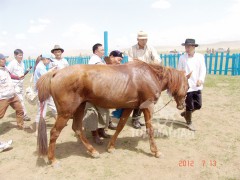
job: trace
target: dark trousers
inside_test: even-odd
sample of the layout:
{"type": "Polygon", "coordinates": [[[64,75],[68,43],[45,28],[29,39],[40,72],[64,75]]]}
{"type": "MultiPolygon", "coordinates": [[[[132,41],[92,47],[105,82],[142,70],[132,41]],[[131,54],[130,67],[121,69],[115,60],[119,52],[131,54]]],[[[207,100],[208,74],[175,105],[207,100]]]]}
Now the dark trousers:
{"type": "Polygon", "coordinates": [[[186,105],[186,111],[190,111],[199,110],[202,106],[202,97],[201,92],[199,89],[198,91],[190,92],[187,93],[187,96],[185,101],[186,105]]]}
{"type": "Polygon", "coordinates": [[[141,109],[134,109],[132,116],[133,120],[132,118],[132,121],[137,120],[139,120],[140,117],[142,112],[141,109]]]}

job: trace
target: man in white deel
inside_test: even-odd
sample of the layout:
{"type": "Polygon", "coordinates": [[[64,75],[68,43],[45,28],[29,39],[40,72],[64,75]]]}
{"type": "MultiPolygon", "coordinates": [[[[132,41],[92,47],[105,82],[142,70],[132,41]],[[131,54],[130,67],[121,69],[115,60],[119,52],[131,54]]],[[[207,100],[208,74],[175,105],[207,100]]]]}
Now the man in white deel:
{"type": "MultiPolygon", "coordinates": [[[[137,39],[138,43],[130,48],[128,52],[128,60],[131,61],[135,59],[137,59],[143,61],[147,63],[153,63],[160,64],[161,62],[160,56],[159,56],[157,52],[154,48],[147,44],[148,38],[147,32],[141,31],[137,33],[137,39]]],[[[139,109],[134,109],[132,117],[132,124],[134,128],[138,129],[142,128],[140,127],[145,125],[145,124],[140,122],[139,120],[141,115],[141,110],[139,109]]]]}
{"type": "Polygon", "coordinates": [[[183,70],[188,74],[192,72],[191,76],[188,80],[189,88],[187,94],[186,101],[185,99],[186,106],[186,110],[180,114],[185,118],[185,119],[190,130],[194,131],[196,130],[192,122],[192,115],[193,111],[198,110],[202,107],[202,95],[203,84],[205,79],[206,73],[206,67],[204,57],[202,54],[198,53],[195,52],[195,47],[198,47],[198,44],[195,43],[195,39],[186,39],[184,44],[183,42],[182,45],[185,46],[185,52],[187,52],[180,56],[179,60],[178,67],[179,70],[183,70]]]}

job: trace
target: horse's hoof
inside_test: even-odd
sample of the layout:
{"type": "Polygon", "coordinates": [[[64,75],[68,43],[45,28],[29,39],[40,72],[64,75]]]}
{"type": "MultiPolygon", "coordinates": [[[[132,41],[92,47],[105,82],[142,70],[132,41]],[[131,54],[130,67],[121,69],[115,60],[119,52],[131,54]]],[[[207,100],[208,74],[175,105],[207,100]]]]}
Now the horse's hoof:
{"type": "Polygon", "coordinates": [[[60,162],[58,161],[54,161],[56,162],[51,163],[51,166],[55,169],[57,169],[61,167],[60,162]]]}
{"type": "Polygon", "coordinates": [[[163,158],[164,156],[161,152],[157,152],[153,155],[157,158],[163,158]]]}
{"type": "Polygon", "coordinates": [[[108,150],[107,150],[109,153],[113,153],[115,150],[115,148],[108,148],[108,150]]]}
{"type": "Polygon", "coordinates": [[[91,152],[88,151],[86,152],[94,158],[99,158],[100,156],[99,152],[96,151],[91,153],[91,152]]]}

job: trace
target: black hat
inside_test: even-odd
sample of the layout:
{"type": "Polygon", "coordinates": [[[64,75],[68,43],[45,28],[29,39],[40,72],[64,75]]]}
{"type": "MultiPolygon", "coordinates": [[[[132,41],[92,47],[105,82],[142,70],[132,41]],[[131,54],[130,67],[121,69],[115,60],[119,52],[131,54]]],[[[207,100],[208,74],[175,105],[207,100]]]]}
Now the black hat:
{"type": "Polygon", "coordinates": [[[195,39],[186,39],[184,44],[183,42],[182,45],[183,46],[189,45],[193,46],[198,47],[198,44],[195,44],[195,39]]]}
{"type": "Polygon", "coordinates": [[[123,53],[117,50],[112,51],[109,55],[110,57],[112,55],[114,57],[119,57],[123,58],[124,57],[123,53]]]}

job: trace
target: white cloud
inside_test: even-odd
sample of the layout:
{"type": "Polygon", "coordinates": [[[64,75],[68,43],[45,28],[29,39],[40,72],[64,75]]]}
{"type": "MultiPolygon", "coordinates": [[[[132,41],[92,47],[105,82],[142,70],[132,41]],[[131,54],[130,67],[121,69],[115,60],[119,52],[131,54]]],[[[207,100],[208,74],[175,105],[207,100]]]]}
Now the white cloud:
{"type": "Polygon", "coordinates": [[[69,27],[68,31],[64,33],[63,34],[64,37],[86,37],[86,34],[91,35],[89,34],[94,33],[94,29],[85,24],[76,23],[74,24],[73,25],[69,27]]]}
{"type": "Polygon", "coordinates": [[[40,24],[36,25],[31,25],[28,30],[28,33],[39,33],[45,30],[47,26],[44,24],[40,24]]]}
{"type": "Polygon", "coordinates": [[[34,24],[36,22],[33,20],[28,21],[32,24],[34,24]]]}
{"type": "Polygon", "coordinates": [[[26,39],[26,38],[25,34],[21,33],[19,33],[15,35],[15,38],[18,39],[23,40],[21,39],[26,39]]]}
{"type": "Polygon", "coordinates": [[[166,0],[157,0],[159,1],[154,1],[156,2],[152,3],[151,7],[153,8],[160,9],[166,9],[171,7],[171,4],[166,0]]]}
{"type": "Polygon", "coordinates": [[[51,21],[48,19],[44,19],[40,18],[39,17],[38,22],[45,24],[49,24],[51,21]]]}
{"type": "Polygon", "coordinates": [[[2,35],[4,36],[8,34],[8,32],[6,31],[2,31],[1,34],[2,35]]]}
{"type": "Polygon", "coordinates": [[[6,43],[2,41],[0,43],[0,47],[5,47],[6,45],[6,43]]]}

